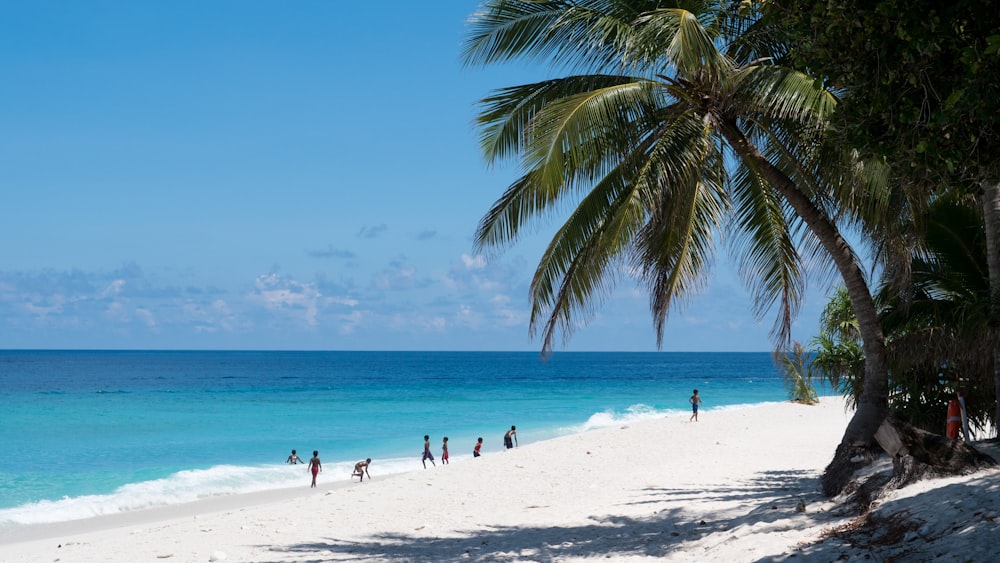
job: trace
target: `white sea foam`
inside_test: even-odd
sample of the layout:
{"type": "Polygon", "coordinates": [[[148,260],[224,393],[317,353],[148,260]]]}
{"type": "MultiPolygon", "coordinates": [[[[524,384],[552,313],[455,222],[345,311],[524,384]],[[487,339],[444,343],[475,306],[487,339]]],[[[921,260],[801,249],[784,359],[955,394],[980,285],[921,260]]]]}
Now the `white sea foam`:
{"type": "MultiPolygon", "coordinates": [[[[180,471],[165,478],[123,485],[110,494],[81,496],[34,502],[7,509],[0,509],[0,525],[39,524],[82,519],[156,507],[191,502],[210,497],[248,493],[277,489],[307,486],[310,479],[305,465],[280,465],[246,466],[220,465],[205,469],[180,471]]],[[[374,460],[369,471],[373,478],[422,468],[418,459],[404,459],[374,460]]],[[[336,462],[324,465],[318,481],[325,483],[348,480],[353,472],[354,462],[336,462]]]]}
{"type": "MultiPolygon", "coordinates": [[[[618,411],[609,409],[592,415],[583,424],[560,428],[557,434],[561,435],[579,433],[596,429],[616,426],[643,421],[673,416],[690,415],[690,410],[684,409],[657,409],[647,405],[639,403],[630,406],[622,411],[618,411]]],[[[710,411],[739,410],[761,405],[772,404],[777,402],[764,402],[762,403],[749,403],[703,408],[702,412],[710,411]]]]}
{"type": "Polygon", "coordinates": [[[641,421],[655,419],[678,414],[682,412],[675,409],[665,409],[659,410],[641,403],[629,406],[623,411],[607,410],[592,414],[584,424],[563,428],[561,433],[568,434],[584,432],[595,429],[609,427],[641,421]]]}

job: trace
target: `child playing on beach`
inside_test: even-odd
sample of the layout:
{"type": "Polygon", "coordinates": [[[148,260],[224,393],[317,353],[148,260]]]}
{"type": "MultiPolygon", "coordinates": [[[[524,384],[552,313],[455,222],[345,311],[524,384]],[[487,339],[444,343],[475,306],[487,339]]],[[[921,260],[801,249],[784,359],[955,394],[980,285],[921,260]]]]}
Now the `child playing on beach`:
{"type": "Polygon", "coordinates": [[[510,430],[505,433],[504,438],[504,445],[506,449],[510,449],[514,448],[517,444],[516,428],[513,424],[510,430]]]}
{"type": "Polygon", "coordinates": [[[286,463],[291,464],[305,463],[297,454],[295,449],[291,449],[291,453],[287,459],[286,458],[286,463]]]}
{"type": "Polygon", "coordinates": [[[479,437],[476,444],[474,448],[474,452],[473,453],[474,457],[480,457],[481,455],[481,448],[483,444],[483,438],[479,437]]]}
{"type": "Polygon", "coordinates": [[[701,401],[699,394],[697,389],[693,389],[693,394],[689,400],[692,406],[693,415],[689,418],[689,422],[693,420],[693,421],[698,422],[698,412],[701,401]]]}
{"type": "Polygon", "coordinates": [[[314,451],[313,456],[310,460],[307,470],[312,472],[312,479],[311,488],[316,488],[316,480],[318,472],[322,471],[321,462],[318,456],[318,451],[314,451]]]}
{"type": "Polygon", "coordinates": [[[441,457],[443,465],[449,463],[448,442],[448,437],[444,437],[442,447],[442,457],[441,457]]]}
{"type": "Polygon", "coordinates": [[[362,483],[366,473],[371,480],[371,477],[367,470],[371,462],[371,458],[367,458],[366,460],[357,462],[355,465],[354,472],[351,477],[355,476],[359,476],[362,483]]]}
{"type": "Polygon", "coordinates": [[[432,466],[436,466],[433,456],[431,453],[430,448],[429,435],[424,435],[424,448],[423,455],[422,459],[423,467],[426,468],[426,461],[429,460],[432,462],[432,466]]]}

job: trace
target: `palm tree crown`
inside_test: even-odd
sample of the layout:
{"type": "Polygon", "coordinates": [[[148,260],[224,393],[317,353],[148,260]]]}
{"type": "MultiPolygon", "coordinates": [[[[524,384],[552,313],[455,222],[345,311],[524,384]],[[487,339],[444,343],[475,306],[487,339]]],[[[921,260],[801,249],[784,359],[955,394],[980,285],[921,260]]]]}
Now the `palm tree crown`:
{"type": "Polygon", "coordinates": [[[804,208],[832,228],[822,209],[822,193],[810,140],[834,106],[834,98],[807,76],[774,64],[774,43],[749,2],[666,2],[627,0],[487,0],[471,18],[464,59],[473,66],[517,59],[544,61],[572,75],[502,89],[483,100],[479,119],[482,150],[490,163],[519,157],[523,172],[482,219],[475,235],[478,249],[501,249],[516,241],[530,221],[564,210],[569,214],[543,253],[531,284],[531,330],[543,330],[543,350],[551,350],[557,328],[568,338],[576,325],[576,314],[587,311],[628,271],[648,287],[659,346],[670,306],[697,291],[705,280],[720,233],[726,236],[753,295],[758,317],[777,303],[779,312],[773,336],[786,343],[804,288],[803,261],[796,244],[813,233],[800,227],[804,208]],[[798,202],[774,190],[770,175],[776,173],[789,183],[798,182],[798,202]]]}

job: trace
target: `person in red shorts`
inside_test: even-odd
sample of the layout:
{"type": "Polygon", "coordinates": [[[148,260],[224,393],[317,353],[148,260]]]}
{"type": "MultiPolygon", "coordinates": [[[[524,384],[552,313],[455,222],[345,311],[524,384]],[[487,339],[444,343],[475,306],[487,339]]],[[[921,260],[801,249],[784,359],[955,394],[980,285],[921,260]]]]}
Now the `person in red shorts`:
{"type": "Polygon", "coordinates": [[[308,465],[307,470],[311,471],[312,475],[312,479],[311,488],[315,488],[317,475],[322,469],[320,460],[318,456],[318,451],[314,451],[313,456],[310,460],[308,465]]]}

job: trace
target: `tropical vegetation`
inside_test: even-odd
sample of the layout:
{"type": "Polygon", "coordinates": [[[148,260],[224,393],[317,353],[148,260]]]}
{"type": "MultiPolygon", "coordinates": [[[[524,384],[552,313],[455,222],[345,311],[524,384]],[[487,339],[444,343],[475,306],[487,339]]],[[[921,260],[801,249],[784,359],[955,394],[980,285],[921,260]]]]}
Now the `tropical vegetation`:
{"type": "MultiPolygon", "coordinates": [[[[909,157],[927,152],[928,143],[910,142],[911,151],[871,150],[902,138],[903,122],[891,121],[893,92],[858,78],[867,45],[892,45],[892,38],[857,39],[869,32],[850,21],[852,13],[826,2],[761,1],[539,0],[486,0],[471,18],[463,56],[469,66],[524,60],[548,64],[558,77],[497,90],[482,101],[478,122],[486,161],[518,160],[522,172],[480,221],[475,238],[478,250],[501,252],[541,219],[565,217],[540,259],[531,284],[531,332],[541,334],[543,351],[551,351],[558,335],[568,338],[622,278],[634,278],[647,288],[658,346],[670,311],[703,285],[720,235],[728,241],[759,316],[777,310],[773,336],[777,350],[790,345],[790,326],[803,296],[808,264],[832,264],[843,282],[842,332],[820,346],[841,347],[841,383],[853,387],[857,407],[828,475],[874,445],[873,436],[888,410],[890,365],[884,327],[914,335],[913,324],[892,325],[890,320],[915,312],[911,280],[916,258],[926,257],[924,218],[937,197],[960,186],[986,193],[992,171],[967,164],[940,187],[931,186],[937,177],[922,173],[900,174],[909,157]],[[862,235],[885,278],[881,317],[860,259],[843,235],[845,227],[862,235]],[[810,42],[818,35],[817,48],[847,32],[853,73],[839,73],[836,49],[826,47],[813,66],[810,42]],[[889,127],[879,139],[868,121],[858,125],[866,104],[885,115],[875,122],[889,127]],[[831,28],[821,31],[825,11],[832,13],[831,28]],[[838,108],[838,96],[851,102],[846,111],[838,108]],[[879,91],[865,98],[866,87],[879,91]]],[[[974,108],[964,96],[993,88],[979,70],[992,62],[973,49],[957,77],[966,89],[950,93],[934,123],[946,135],[966,135],[965,126],[949,121],[974,108]]],[[[955,143],[967,149],[990,137],[997,113],[968,113],[979,128],[972,143],[955,143]]],[[[917,59],[937,32],[932,25],[927,40],[907,47],[906,65],[917,59]]],[[[892,1],[860,13],[862,23],[892,16],[883,5],[892,1]]],[[[911,167],[923,171],[957,162],[954,156],[911,167]]],[[[823,482],[826,492],[835,494],[844,483],[838,476],[823,482]]],[[[989,343],[998,315],[990,313],[984,333],[989,343]]],[[[990,280],[1000,281],[1000,263],[990,267],[990,280]]],[[[897,363],[898,383],[911,372],[897,363]]],[[[989,207],[983,204],[986,232],[990,233],[989,207]]],[[[900,71],[879,59],[896,81],[900,71]]],[[[966,44],[960,32],[948,50],[966,44]]],[[[909,397],[926,397],[919,388],[909,388],[909,397]]],[[[916,94],[905,103],[907,113],[920,97],[916,94]]],[[[922,133],[906,130],[911,141],[922,133]]],[[[995,312],[1000,298],[988,300],[995,312]]]]}
{"type": "MultiPolygon", "coordinates": [[[[542,60],[580,73],[500,90],[484,100],[479,118],[482,148],[488,162],[519,157],[524,171],[481,221],[475,239],[482,249],[501,249],[516,240],[525,226],[575,202],[540,261],[531,286],[531,329],[542,329],[544,350],[550,349],[557,328],[570,335],[580,314],[588,312],[625,270],[647,285],[659,344],[670,307],[700,287],[712,258],[716,234],[722,229],[731,237],[742,275],[752,288],[757,314],[776,306],[775,341],[785,343],[804,288],[804,258],[824,251],[840,273],[858,321],[866,357],[866,386],[837,455],[841,462],[854,457],[857,448],[874,448],[874,433],[886,413],[887,377],[883,336],[865,274],[834,219],[836,204],[831,197],[856,185],[849,169],[823,165],[831,156],[820,141],[836,99],[808,76],[780,64],[784,48],[751,2],[662,2],[631,0],[491,0],[472,16],[465,52],[468,64],[489,64],[514,59],[542,60]]],[[[833,161],[843,164],[842,154],[834,152],[833,161]]]]}
{"type": "MultiPolygon", "coordinates": [[[[943,433],[945,406],[959,391],[965,395],[970,423],[981,435],[985,428],[995,425],[992,356],[984,351],[989,350],[992,333],[989,323],[989,282],[982,214],[974,198],[941,197],[931,203],[923,220],[926,226],[919,243],[924,252],[912,258],[906,287],[898,280],[886,278],[876,298],[887,341],[890,377],[889,407],[906,417],[914,425],[928,431],[943,433]]],[[[850,398],[859,396],[864,384],[860,366],[864,363],[849,303],[841,291],[833,296],[824,311],[819,334],[812,343],[816,351],[811,367],[850,398]]]]}
{"type": "MultiPolygon", "coordinates": [[[[773,0],[763,3],[765,12],[788,31],[783,40],[796,63],[844,94],[832,121],[831,132],[844,144],[887,163],[891,167],[897,195],[910,201],[910,209],[895,216],[906,221],[874,221],[876,246],[886,265],[886,288],[899,293],[893,316],[897,319],[908,311],[910,266],[927,252],[918,246],[928,225],[925,209],[942,197],[980,206],[978,239],[984,247],[986,272],[971,283],[988,280],[990,296],[978,304],[977,313],[965,321],[977,328],[960,332],[968,336],[965,346],[989,365],[983,368],[993,372],[993,390],[982,389],[981,404],[993,404],[992,422],[1000,419],[1000,338],[995,334],[1000,323],[1000,82],[1000,3],[992,0],[956,0],[948,3],[931,0],[897,0],[828,2],[824,0],[773,0]]],[[[981,291],[970,286],[965,292],[981,291]]],[[[948,260],[939,253],[938,260],[948,260]]]]}
{"type": "Polygon", "coordinates": [[[773,357],[775,362],[784,377],[790,400],[804,404],[813,405],[819,402],[818,393],[813,382],[814,375],[809,351],[798,341],[793,341],[790,349],[784,352],[774,352],[773,357]]]}

